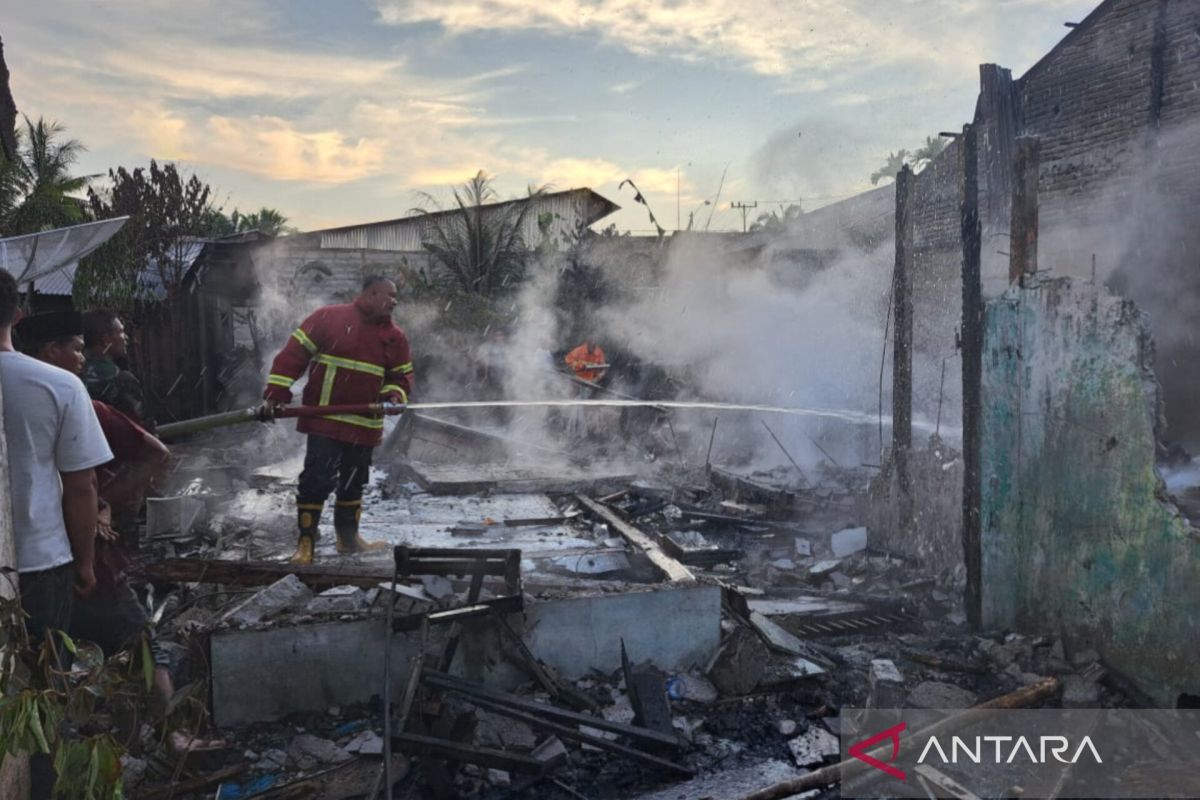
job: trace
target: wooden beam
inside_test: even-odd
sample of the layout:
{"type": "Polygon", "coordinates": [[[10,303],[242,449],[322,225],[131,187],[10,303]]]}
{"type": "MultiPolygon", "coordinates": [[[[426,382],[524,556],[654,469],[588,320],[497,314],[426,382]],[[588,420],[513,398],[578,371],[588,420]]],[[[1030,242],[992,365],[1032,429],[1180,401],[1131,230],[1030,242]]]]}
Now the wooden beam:
{"type": "Polygon", "coordinates": [[[962,403],[964,477],[963,486],[963,545],[966,576],[965,606],[969,624],[978,631],[982,620],[981,516],[982,488],[981,455],[982,380],[984,333],[984,307],[981,282],[981,252],[982,234],[979,214],[978,151],[977,133],[974,126],[966,125],[962,139],[960,170],[960,209],[963,256],[962,281],[962,403]]]}
{"type": "Polygon", "coordinates": [[[582,725],[598,730],[610,732],[653,746],[663,746],[679,750],[684,744],[675,733],[663,733],[647,728],[610,721],[602,717],[585,714],[530,700],[519,696],[471,683],[440,672],[426,671],[423,677],[424,682],[439,689],[505,706],[526,713],[534,714],[565,725],[582,725]]]}
{"type": "Polygon", "coordinates": [[[695,582],[695,577],[688,568],[664,552],[655,541],[636,527],[622,519],[611,509],[582,494],[576,494],[575,497],[580,504],[612,526],[629,543],[642,550],[665,578],[670,582],[685,583],[695,582]]]}
{"type": "MultiPolygon", "coordinates": [[[[912,297],[914,216],[912,212],[914,177],[911,167],[905,165],[896,178],[895,215],[895,250],[893,298],[894,320],[892,415],[892,457],[900,490],[906,500],[911,488],[909,478],[909,454],[912,446],[913,342],[913,302],[912,297]]],[[[910,519],[902,519],[901,524],[907,530],[910,519]]],[[[902,507],[908,507],[909,503],[901,501],[902,507]]]]}
{"type": "Polygon", "coordinates": [[[1038,264],[1037,257],[1039,225],[1039,205],[1038,190],[1040,171],[1040,141],[1034,137],[1022,137],[1017,140],[1017,145],[1014,161],[1014,179],[1011,203],[1010,251],[1009,284],[1016,284],[1023,275],[1036,273],[1038,264]]]}
{"type": "Polygon", "coordinates": [[[179,582],[212,583],[243,586],[259,586],[268,585],[292,573],[311,588],[326,588],[343,585],[371,588],[392,579],[392,564],[368,565],[327,565],[323,564],[303,565],[285,562],[216,560],[207,559],[170,559],[146,565],[146,578],[153,580],[179,582]]]}

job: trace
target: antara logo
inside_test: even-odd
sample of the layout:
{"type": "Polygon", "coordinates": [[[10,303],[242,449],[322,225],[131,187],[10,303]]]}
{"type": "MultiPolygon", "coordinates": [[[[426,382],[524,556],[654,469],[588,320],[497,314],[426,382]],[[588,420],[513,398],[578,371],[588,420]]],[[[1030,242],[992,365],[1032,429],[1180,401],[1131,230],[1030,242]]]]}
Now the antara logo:
{"type": "Polygon", "coordinates": [[[944,764],[957,764],[961,753],[964,761],[979,764],[988,756],[986,743],[993,745],[991,764],[1012,764],[1020,758],[1036,765],[1049,763],[1047,753],[1060,763],[1069,764],[1077,763],[1086,750],[1098,765],[1103,762],[1090,737],[1086,735],[1074,749],[1073,756],[1063,757],[1072,750],[1070,740],[1064,736],[1042,736],[1033,738],[1038,745],[1036,753],[1028,738],[1024,736],[975,736],[973,749],[959,736],[952,737],[949,758],[937,736],[929,738],[917,762],[924,763],[933,750],[944,764]]]}
{"type": "MultiPolygon", "coordinates": [[[[948,756],[942,741],[936,736],[930,737],[917,760],[917,764],[924,764],[934,755],[944,764],[958,764],[961,755],[963,762],[982,764],[989,754],[987,745],[991,745],[991,764],[1011,764],[1022,758],[1032,764],[1038,765],[1050,763],[1050,757],[1062,764],[1075,764],[1088,753],[1097,765],[1103,762],[1090,736],[1084,736],[1074,748],[1067,736],[1035,736],[1036,750],[1026,736],[974,736],[974,746],[959,736],[951,736],[948,756]]],[[[893,765],[899,754],[901,733],[907,730],[907,722],[902,722],[848,747],[849,755],[901,781],[906,781],[907,773],[893,765]],[[886,762],[867,752],[884,741],[891,741],[891,753],[886,762]]]]}

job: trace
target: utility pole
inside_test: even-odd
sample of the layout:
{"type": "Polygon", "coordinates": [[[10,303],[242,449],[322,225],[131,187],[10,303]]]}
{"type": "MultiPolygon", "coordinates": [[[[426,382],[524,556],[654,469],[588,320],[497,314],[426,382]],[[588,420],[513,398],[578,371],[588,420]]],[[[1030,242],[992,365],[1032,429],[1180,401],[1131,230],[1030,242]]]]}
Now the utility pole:
{"type": "Polygon", "coordinates": [[[757,208],[758,202],[754,201],[753,203],[749,204],[742,202],[731,202],[731,208],[741,211],[743,219],[743,233],[747,232],[747,213],[749,210],[757,208]]]}

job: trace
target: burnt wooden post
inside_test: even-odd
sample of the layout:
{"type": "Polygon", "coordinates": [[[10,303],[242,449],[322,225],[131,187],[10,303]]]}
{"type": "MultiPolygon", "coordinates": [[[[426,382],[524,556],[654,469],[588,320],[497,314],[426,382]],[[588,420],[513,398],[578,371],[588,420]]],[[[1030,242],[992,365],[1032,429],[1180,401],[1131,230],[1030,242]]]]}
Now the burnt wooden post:
{"type": "Polygon", "coordinates": [[[981,283],[981,229],[979,211],[977,131],[973,125],[966,125],[964,129],[960,147],[961,229],[963,251],[962,292],[963,457],[964,461],[963,505],[963,543],[966,572],[966,612],[971,626],[978,629],[981,623],[982,602],[981,585],[981,438],[980,434],[984,311],[981,283]]]}
{"type": "Polygon", "coordinates": [[[1023,275],[1032,274],[1037,271],[1037,256],[1039,223],[1038,186],[1040,171],[1040,141],[1034,137],[1023,137],[1018,139],[1014,159],[1014,175],[1011,212],[1009,284],[1017,283],[1023,275]]]}
{"type": "Polygon", "coordinates": [[[896,177],[896,215],[893,301],[895,318],[893,358],[892,425],[892,457],[896,470],[899,488],[906,496],[910,490],[909,455],[912,443],[912,365],[913,311],[912,291],[913,237],[912,194],[914,175],[910,167],[906,164],[896,177]]]}

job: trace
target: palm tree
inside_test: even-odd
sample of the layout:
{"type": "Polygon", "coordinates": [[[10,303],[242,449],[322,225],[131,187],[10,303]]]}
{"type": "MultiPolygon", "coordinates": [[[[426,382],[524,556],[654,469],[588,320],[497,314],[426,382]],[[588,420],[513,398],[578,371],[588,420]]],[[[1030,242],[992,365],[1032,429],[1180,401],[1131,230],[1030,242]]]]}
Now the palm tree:
{"type": "MultiPolygon", "coordinates": [[[[434,210],[419,208],[412,210],[424,218],[423,246],[441,264],[447,268],[463,291],[488,298],[521,275],[530,253],[522,233],[533,204],[526,202],[501,203],[485,172],[481,171],[463,185],[453,190],[454,208],[443,210],[431,195],[423,195],[434,210]]],[[[546,190],[529,187],[529,198],[539,197],[546,190]]]]}
{"type": "Polygon", "coordinates": [[[231,219],[237,232],[243,232],[256,230],[265,235],[274,237],[294,232],[294,228],[287,225],[288,218],[277,210],[263,206],[259,211],[244,215],[235,210],[231,219]]]}
{"type": "Polygon", "coordinates": [[[0,197],[7,197],[9,208],[0,210],[4,215],[0,223],[8,234],[31,233],[81,222],[87,218],[86,205],[79,195],[87,186],[92,176],[71,176],[71,169],[85,148],[78,140],[61,138],[66,128],[55,122],[48,122],[40,117],[35,124],[26,117],[24,131],[18,131],[19,157],[15,163],[5,165],[0,174],[0,197]]]}
{"type": "Polygon", "coordinates": [[[887,160],[884,166],[874,172],[870,177],[872,185],[878,185],[881,180],[890,179],[894,179],[896,174],[903,168],[910,158],[910,153],[906,149],[902,149],[894,153],[889,153],[887,160]]]}
{"type": "Polygon", "coordinates": [[[945,140],[940,137],[927,136],[924,145],[912,154],[910,162],[915,172],[919,172],[936,158],[946,146],[945,140]]]}

